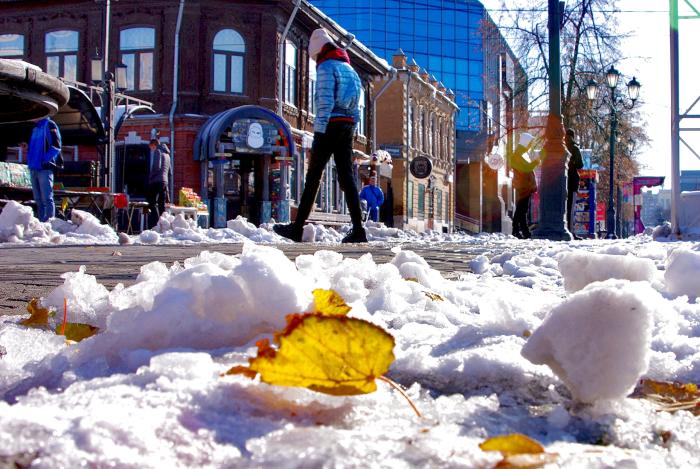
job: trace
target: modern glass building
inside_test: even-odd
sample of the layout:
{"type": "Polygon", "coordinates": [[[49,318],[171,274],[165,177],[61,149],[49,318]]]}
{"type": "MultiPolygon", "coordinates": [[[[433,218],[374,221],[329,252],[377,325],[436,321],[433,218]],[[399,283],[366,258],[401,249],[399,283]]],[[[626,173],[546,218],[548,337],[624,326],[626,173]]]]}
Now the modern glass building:
{"type": "Polygon", "coordinates": [[[485,74],[482,36],[483,20],[486,14],[482,4],[475,0],[310,0],[313,4],[353,34],[376,54],[391,62],[392,55],[400,48],[421,67],[455,93],[455,99],[461,110],[457,122],[457,130],[477,131],[481,129],[481,104],[484,99],[484,78],[485,74]]]}

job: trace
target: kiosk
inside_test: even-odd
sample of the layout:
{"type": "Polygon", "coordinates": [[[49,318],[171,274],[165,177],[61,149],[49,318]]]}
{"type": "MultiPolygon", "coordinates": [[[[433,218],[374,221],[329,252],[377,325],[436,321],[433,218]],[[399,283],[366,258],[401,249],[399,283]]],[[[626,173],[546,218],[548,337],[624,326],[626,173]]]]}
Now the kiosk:
{"type": "Polygon", "coordinates": [[[240,215],[245,217],[253,224],[265,223],[273,219],[279,222],[289,222],[289,164],[295,158],[294,142],[289,124],[271,110],[258,106],[246,105],[222,112],[211,117],[201,129],[195,141],[194,158],[201,163],[201,199],[209,202],[213,227],[226,227],[226,221],[240,215]]]}

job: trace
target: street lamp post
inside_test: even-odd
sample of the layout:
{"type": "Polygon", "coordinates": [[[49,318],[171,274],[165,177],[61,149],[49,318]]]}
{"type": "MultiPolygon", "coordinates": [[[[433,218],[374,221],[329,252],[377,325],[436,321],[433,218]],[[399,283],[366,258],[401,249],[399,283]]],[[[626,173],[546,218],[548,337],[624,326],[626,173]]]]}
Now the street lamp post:
{"type": "Polygon", "coordinates": [[[102,92],[100,96],[101,104],[101,117],[108,137],[105,155],[105,179],[104,183],[109,187],[110,191],[114,191],[116,186],[116,179],[115,162],[116,158],[115,149],[115,118],[116,100],[119,94],[127,89],[127,66],[121,63],[115,65],[115,72],[108,71],[104,71],[103,67],[104,63],[102,58],[97,55],[91,59],[91,79],[93,84],[101,86],[102,92]]]}
{"type": "Polygon", "coordinates": [[[548,0],[549,72],[549,110],[545,135],[544,156],[541,170],[540,199],[540,213],[537,227],[531,235],[535,238],[565,241],[572,240],[572,234],[568,231],[565,219],[566,200],[567,196],[566,187],[566,160],[567,156],[564,140],[564,132],[561,108],[561,88],[560,43],[561,8],[559,0],[548,0]]]}
{"type": "MultiPolygon", "coordinates": [[[[610,124],[609,153],[609,198],[606,213],[606,221],[607,239],[618,239],[616,221],[614,173],[615,145],[618,121],[618,117],[619,107],[629,110],[634,106],[638,98],[641,85],[634,76],[627,84],[629,97],[631,101],[631,105],[626,105],[622,98],[617,96],[616,89],[620,76],[620,72],[611,66],[606,73],[606,82],[609,90],[610,124]]],[[[586,87],[587,96],[590,101],[596,100],[598,87],[596,82],[590,79],[586,87]]]]}

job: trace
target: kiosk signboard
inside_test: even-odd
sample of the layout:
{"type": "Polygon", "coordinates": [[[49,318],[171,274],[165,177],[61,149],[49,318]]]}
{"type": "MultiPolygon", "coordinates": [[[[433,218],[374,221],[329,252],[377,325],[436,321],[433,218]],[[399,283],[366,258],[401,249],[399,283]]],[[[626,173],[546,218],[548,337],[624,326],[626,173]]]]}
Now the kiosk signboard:
{"type": "Polygon", "coordinates": [[[231,128],[232,133],[231,137],[235,147],[235,151],[241,153],[246,153],[267,154],[271,153],[271,147],[273,144],[273,140],[277,138],[278,134],[276,127],[265,121],[257,119],[241,119],[234,122],[231,128]]]}

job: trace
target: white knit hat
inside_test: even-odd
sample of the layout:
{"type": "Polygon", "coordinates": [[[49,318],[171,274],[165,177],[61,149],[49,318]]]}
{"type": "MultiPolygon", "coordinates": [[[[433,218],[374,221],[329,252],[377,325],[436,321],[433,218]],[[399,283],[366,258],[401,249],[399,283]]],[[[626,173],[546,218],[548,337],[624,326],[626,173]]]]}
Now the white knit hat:
{"type": "Polygon", "coordinates": [[[526,132],[524,132],[520,135],[518,145],[520,145],[524,147],[528,147],[528,146],[532,141],[535,137],[531,134],[526,132]]]}
{"type": "Polygon", "coordinates": [[[329,43],[333,43],[333,41],[324,28],[320,28],[313,31],[311,35],[309,44],[308,51],[311,57],[315,60],[325,44],[329,43]]]}

